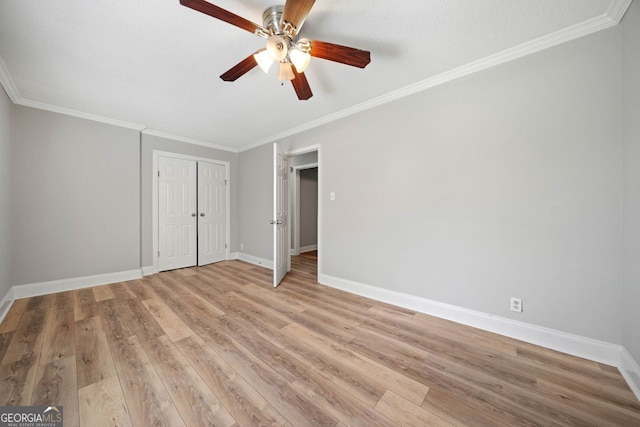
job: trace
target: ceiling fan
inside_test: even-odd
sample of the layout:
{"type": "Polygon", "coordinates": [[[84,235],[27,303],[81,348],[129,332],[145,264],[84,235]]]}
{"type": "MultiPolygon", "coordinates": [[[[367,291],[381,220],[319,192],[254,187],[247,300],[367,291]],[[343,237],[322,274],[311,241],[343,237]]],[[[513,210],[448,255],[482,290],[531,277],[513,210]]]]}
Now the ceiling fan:
{"type": "Polygon", "coordinates": [[[260,66],[266,73],[274,62],[279,63],[279,80],[284,81],[291,81],[299,100],[307,100],[313,95],[304,73],[312,56],[356,67],[363,68],[370,63],[370,52],[326,42],[299,38],[299,32],[315,1],[316,0],[286,0],[285,6],[273,6],[266,9],[263,14],[263,26],[259,25],[203,0],[180,0],[181,4],[192,9],[208,15],[255,34],[267,40],[266,47],[249,56],[220,76],[223,81],[235,81],[256,66],[260,66]]]}

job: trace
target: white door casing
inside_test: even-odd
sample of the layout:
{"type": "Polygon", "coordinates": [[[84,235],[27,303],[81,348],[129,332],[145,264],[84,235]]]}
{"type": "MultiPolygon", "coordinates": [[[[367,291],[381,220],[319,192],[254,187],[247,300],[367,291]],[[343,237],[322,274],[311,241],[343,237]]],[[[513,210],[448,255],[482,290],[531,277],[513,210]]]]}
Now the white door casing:
{"type": "Polygon", "coordinates": [[[196,265],[197,259],[196,243],[197,235],[197,192],[196,161],[176,159],[165,157],[159,157],[158,167],[159,175],[159,201],[158,205],[159,225],[159,270],[161,271],[192,266],[196,265]]]}
{"type": "Polygon", "coordinates": [[[288,271],[290,263],[290,238],[288,230],[288,212],[289,208],[288,199],[289,188],[288,179],[289,172],[288,159],[287,155],[274,142],[274,213],[272,222],[274,231],[274,287],[277,287],[288,271]]]}
{"type": "Polygon", "coordinates": [[[199,161],[198,166],[198,263],[199,266],[225,260],[227,251],[226,244],[226,167],[222,165],[199,161]]]}

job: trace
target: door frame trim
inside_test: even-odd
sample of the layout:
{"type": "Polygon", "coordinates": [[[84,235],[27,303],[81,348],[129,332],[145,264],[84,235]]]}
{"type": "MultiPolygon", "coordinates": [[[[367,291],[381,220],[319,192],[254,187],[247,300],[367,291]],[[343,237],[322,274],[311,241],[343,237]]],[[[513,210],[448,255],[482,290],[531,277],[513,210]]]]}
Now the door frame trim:
{"type": "Polygon", "coordinates": [[[153,160],[152,175],[152,252],[153,265],[151,274],[155,274],[159,272],[159,264],[157,255],[159,248],[159,216],[158,212],[159,204],[158,198],[159,182],[158,176],[159,166],[158,159],[160,156],[183,160],[204,161],[211,163],[225,166],[225,179],[227,180],[226,191],[226,241],[227,245],[226,252],[226,260],[230,259],[230,250],[231,232],[230,223],[231,219],[230,210],[230,189],[231,185],[230,174],[230,162],[214,159],[188,155],[154,149],[152,153],[153,160]]]}

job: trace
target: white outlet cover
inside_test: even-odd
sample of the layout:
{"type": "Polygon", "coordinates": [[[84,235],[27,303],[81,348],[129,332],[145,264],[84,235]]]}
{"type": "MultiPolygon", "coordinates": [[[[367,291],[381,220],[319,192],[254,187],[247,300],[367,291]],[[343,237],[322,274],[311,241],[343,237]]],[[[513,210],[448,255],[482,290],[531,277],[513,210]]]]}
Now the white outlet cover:
{"type": "Polygon", "coordinates": [[[510,307],[511,311],[518,312],[522,313],[522,300],[519,298],[511,297],[511,302],[510,307]]]}

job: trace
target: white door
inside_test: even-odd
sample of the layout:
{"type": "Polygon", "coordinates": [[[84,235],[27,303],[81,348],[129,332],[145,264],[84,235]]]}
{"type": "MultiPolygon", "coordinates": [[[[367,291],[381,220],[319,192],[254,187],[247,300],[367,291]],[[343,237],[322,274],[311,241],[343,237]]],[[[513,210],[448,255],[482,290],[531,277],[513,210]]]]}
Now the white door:
{"type": "Polygon", "coordinates": [[[159,157],[159,271],[188,267],[196,265],[197,259],[197,220],[196,216],[197,208],[197,197],[196,190],[197,186],[196,167],[196,161],[159,157]]]}
{"type": "Polygon", "coordinates": [[[274,229],[274,287],[277,287],[288,271],[290,260],[288,224],[288,175],[289,173],[288,158],[275,142],[274,145],[274,219],[272,222],[274,229]]]}
{"type": "Polygon", "coordinates": [[[224,260],[226,259],[226,166],[199,161],[198,166],[198,208],[199,212],[198,221],[198,265],[204,265],[224,260]]]}

